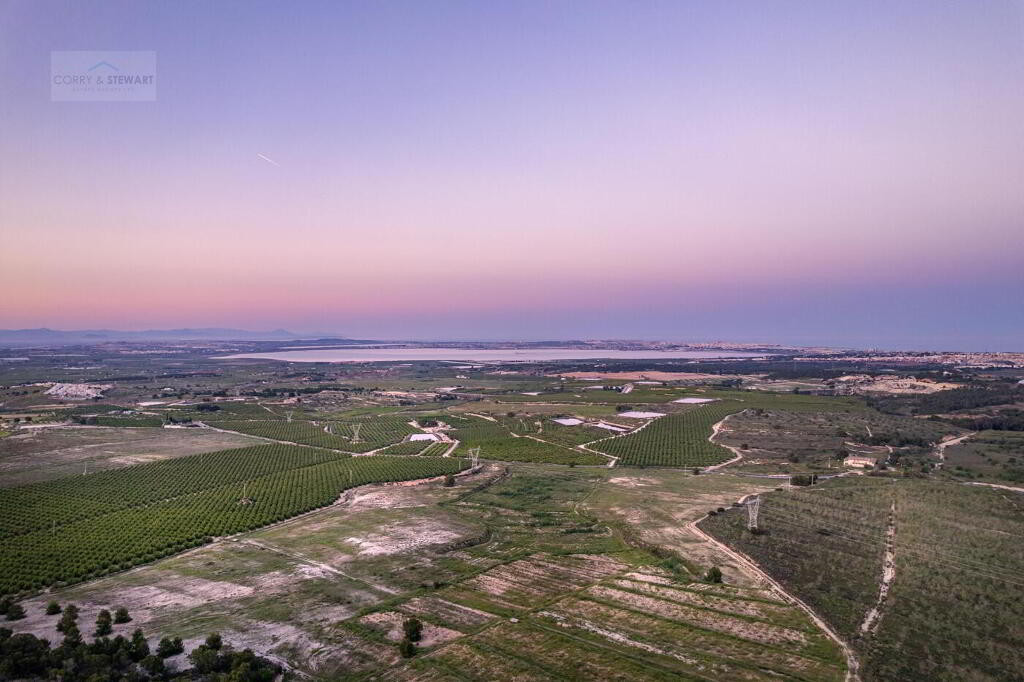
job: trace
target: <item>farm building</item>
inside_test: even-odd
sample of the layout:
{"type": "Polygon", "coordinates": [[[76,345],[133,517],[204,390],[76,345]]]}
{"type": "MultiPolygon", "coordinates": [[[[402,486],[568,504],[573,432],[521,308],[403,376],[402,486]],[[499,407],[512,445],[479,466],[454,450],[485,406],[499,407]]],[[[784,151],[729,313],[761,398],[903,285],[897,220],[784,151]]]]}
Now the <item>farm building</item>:
{"type": "Polygon", "coordinates": [[[843,461],[844,465],[853,467],[864,468],[874,467],[877,462],[876,458],[859,455],[849,455],[843,461]]]}

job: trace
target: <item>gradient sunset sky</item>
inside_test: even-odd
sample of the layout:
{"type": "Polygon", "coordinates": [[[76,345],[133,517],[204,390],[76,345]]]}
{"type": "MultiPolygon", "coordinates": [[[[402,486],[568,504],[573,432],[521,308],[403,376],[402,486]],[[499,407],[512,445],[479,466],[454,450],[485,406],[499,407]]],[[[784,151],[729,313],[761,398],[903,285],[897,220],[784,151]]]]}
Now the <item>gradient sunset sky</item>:
{"type": "Polygon", "coordinates": [[[210,326],[333,332],[366,338],[654,338],[922,348],[1024,350],[1024,3],[1019,1],[823,2],[478,2],[64,2],[0,0],[0,328],[153,328],[210,326]],[[51,102],[50,53],[55,50],[154,50],[159,91],[155,102],[51,102]]]}

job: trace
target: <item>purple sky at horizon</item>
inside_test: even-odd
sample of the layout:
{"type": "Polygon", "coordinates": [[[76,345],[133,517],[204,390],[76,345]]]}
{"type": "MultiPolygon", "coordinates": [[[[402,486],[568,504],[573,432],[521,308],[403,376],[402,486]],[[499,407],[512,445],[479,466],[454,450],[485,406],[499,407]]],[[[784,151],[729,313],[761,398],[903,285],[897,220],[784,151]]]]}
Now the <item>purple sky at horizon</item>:
{"type": "Polygon", "coordinates": [[[336,332],[363,338],[665,338],[918,348],[1024,350],[1024,4],[1020,0],[795,2],[197,2],[72,2],[0,0],[0,328],[158,328],[210,326],[336,332]],[[153,50],[158,57],[156,102],[51,102],[51,50],[153,50]]]}

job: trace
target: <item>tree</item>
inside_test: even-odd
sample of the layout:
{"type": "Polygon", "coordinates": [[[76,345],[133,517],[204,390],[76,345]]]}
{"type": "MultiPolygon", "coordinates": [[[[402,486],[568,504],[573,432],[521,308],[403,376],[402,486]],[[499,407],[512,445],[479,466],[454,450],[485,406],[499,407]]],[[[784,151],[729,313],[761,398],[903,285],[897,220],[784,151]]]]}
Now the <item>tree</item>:
{"type": "Polygon", "coordinates": [[[56,628],[58,632],[66,633],[69,628],[76,626],[77,615],[72,611],[70,607],[66,607],[61,618],[58,622],[56,628]]]}
{"type": "Polygon", "coordinates": [[[104,609],[99,612],[96,621],[96,625],[95,636],[98,637],[109,635],[113,632],[111,615],[109,611],[104,609]]]}
{"type": "Polygon", "coordinates": [[[6,615],[11,607],[14,603],[13,599],[9,597],[5,597],[2,599],[0,599],[0,615],[6,615]]]}
{"type": "Polygon", "coordinates": [[[7,608],[6,619],[9,621],[19,620],[25,617],[26,614],[24,609],[19,603],[13,603],[7,608]]]}
{"type": "Polygon", "coordinates": [[[423,624],[419,618],[407,618],[403,624],[402,622],[402,629],[405,633],[405,637],[411,642],[418,642],[423,636],[423,624]]]}
{"type": "Polygon", "coordinates": [[[159,641],[157,648],[157,655],[163,658],[167,658],[182,653],[184,650],[182,639],[180,637],[174,638],[164,637],[159,641]]]}
{"type": "Polygon", "coordinates": [[[205,645],[210,649],[215,651],[221,649],[223,644],[221,635],[216,632],[209,634],[205,641],[205,645]]]}
{"type": "Polygon", "coordinates": [[[201,645],[191,652],[187,657],[194,667],[197,673],[204,675],[211,673],[216,669],[218,660],[217,652],[204,645],[201,645]]]}
{"type": "Polygon", "coordinates": [[[49,664],[49,647],[46,641],[26,633],[12,635],[9,629],[0,628],[0,679],[43,679],[47,677],[47,671],[49,664]]]}
{"type": "Polygon", "coordinates": [[[57,601],[50,601],[47,605],[45,611],[46,615],[55,615],[61,613],[62,609],[57,601]]]}
{"type": "Polygon", "coordinates": [[[147,671],[152,677],[161,677],[166,671],[165,663],[161,657],[153,655],[149,655],[140,662],[141,667],[147,671]]]}
{"type": "Polygon", "coordinates": [[[705,575],[705,581],[711,583],[722,583],[723,579],[722,572],[718,567],[714,566],[707,571],[705,575]]]}
{"type": "Polygon", "coordinates": [[[409,639],[406,638],[401,641],[399,648],[400,654],[405,658],[410,658],[416,655],[417,651],[416,645],[409,639]]]}
{"type": "Polygon", "coordinates": [[[454,487],[455,483],[455,477],[451,474],[446,474],[444,480],[443,487],[454,487]]]}
{"type": "Polygon", "coordinates": [[[114,618],[113,622],[119,624],[131,622],[132,618],[130,617],[129,613],[126,608],[120,607],[115,611],[114,618]]]}
{"type": "Polygon", "coordinates": [[[150,655],[150,649],[147,641],[141,629],[136,629],[132,635],[129,654],[132,660],[136,662],[140,661],[150,655]]]}
{"type": "Polygon", "coordinates": [[[62,644],[65,648],[75,648],[82,644],[83,641],[79,630],[76,624],[72,622],[69,626],[65,627],[64,631],[64,638],[62,644]]]}

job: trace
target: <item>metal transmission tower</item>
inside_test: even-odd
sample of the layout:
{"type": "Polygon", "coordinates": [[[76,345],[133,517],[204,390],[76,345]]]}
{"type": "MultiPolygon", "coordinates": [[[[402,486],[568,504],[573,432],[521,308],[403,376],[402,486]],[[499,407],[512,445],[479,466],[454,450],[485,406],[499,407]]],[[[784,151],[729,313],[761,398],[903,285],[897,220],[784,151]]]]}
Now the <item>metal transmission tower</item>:
{"type": "Polygon", "coordinates": [[[759,496],[755,496],[748,500],[746,504],[748,515],[747,529],[750,531],[758,531],[758,515],[760,503],[760,500],[759,496]]]}
{"type": "Polygon", "coordinates": [[[357,423],[353,425],[353,434],[352,443],[356,443],[360,442],[359,436],[362,423],[357,423]]]}
{"type": "Polygon", "coordinates": [[[480,448],[479,446],[469,450],[469,453],[471,461],[471,467],[475,468],[479,465],[480,448]]]}

